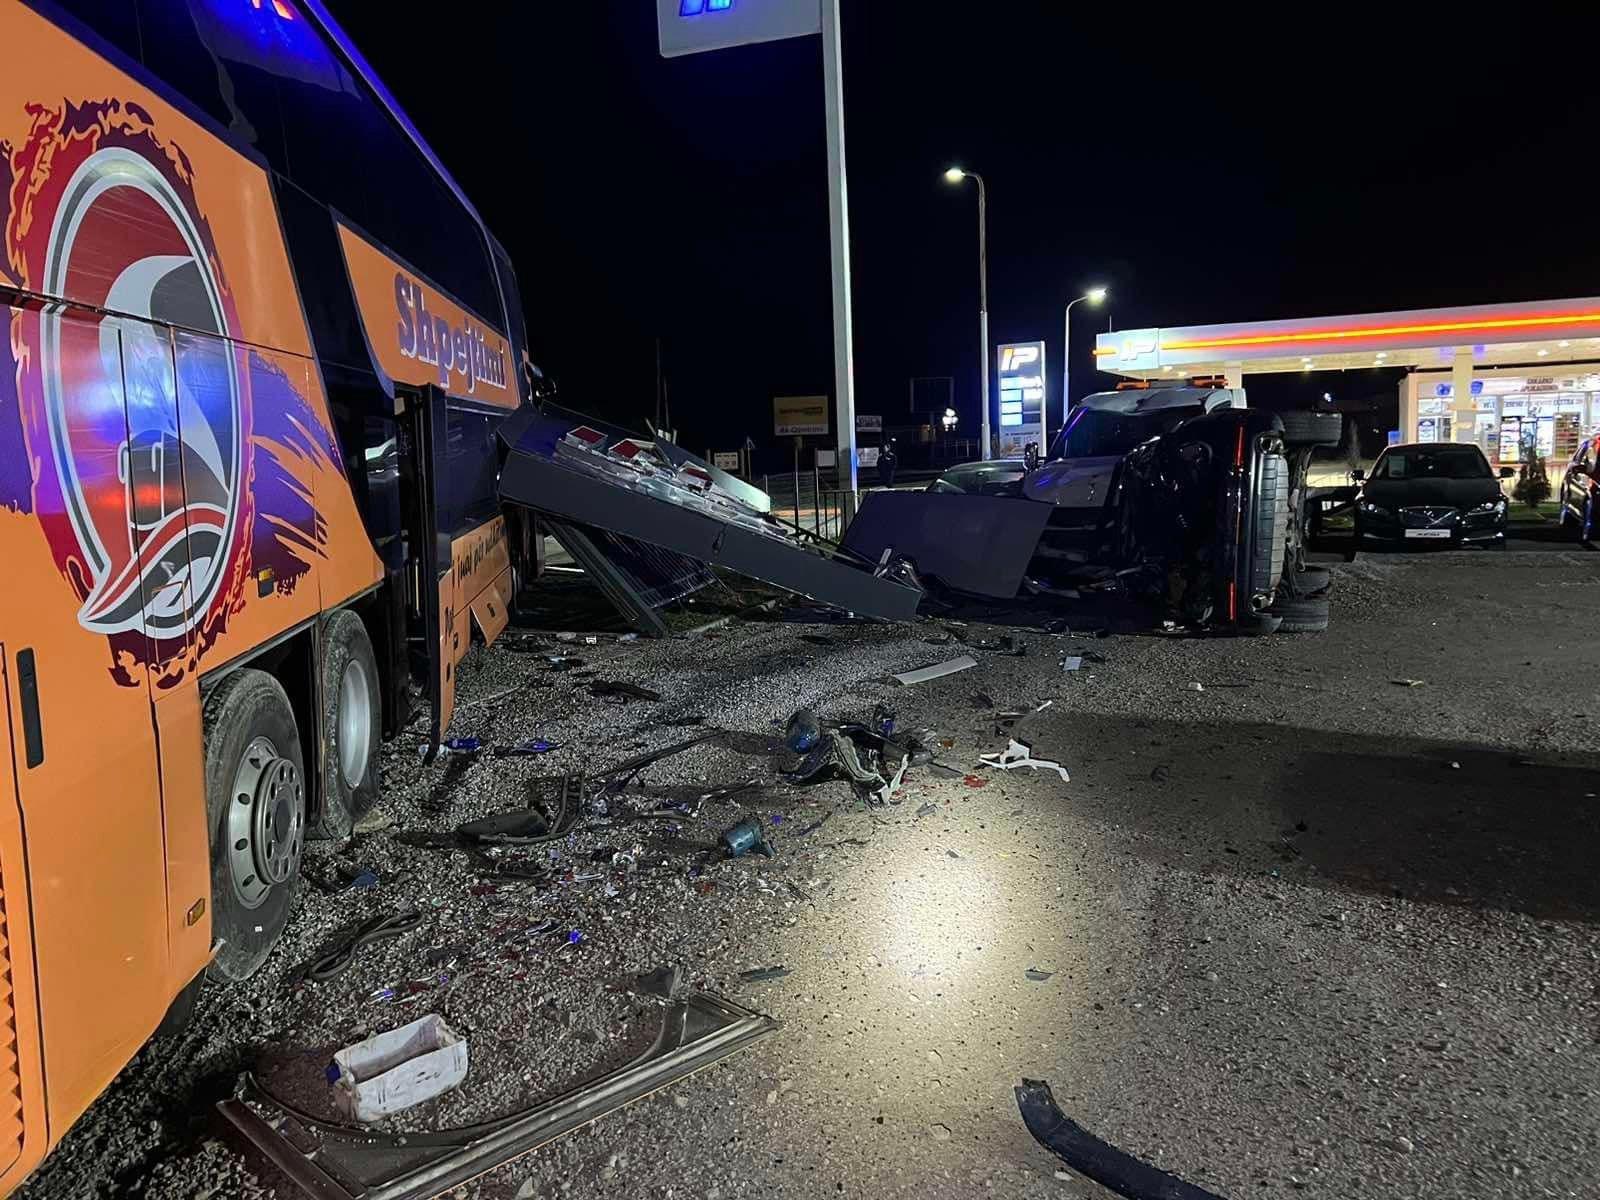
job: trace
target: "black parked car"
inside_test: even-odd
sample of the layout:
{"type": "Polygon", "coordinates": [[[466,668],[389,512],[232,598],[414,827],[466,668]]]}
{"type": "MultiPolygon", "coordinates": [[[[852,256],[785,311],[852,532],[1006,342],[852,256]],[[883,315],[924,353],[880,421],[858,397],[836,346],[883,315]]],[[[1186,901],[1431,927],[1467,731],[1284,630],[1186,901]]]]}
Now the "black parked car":
{"type": "Polygon", "coordinates": [[[1356,542],[1415,546],[1484,543],[1503,546],[1509,505],[1498,480],[1514,474],[1508,467],[1497,474],[1477,445],[1450,443],[1423,443],[1391,446],[1380,455],[1370,477],[1361,479],[1355,503],[1356,542]]]}

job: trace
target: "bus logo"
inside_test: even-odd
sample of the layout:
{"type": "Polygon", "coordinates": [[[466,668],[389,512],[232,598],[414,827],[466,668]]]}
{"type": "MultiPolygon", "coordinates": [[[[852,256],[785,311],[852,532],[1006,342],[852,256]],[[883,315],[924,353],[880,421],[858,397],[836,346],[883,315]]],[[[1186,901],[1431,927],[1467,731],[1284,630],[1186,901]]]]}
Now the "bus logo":
{"type": "Polygon", "coordinates": [[[31,291],[72,300],[72,305],[46,304],[21,318],[24,343],[33,343],[19,370],[41,494],[38,514],[56,560],[79,598],[78,623],[142,660],[146,641],[171,644],[227,608],[231,559],[244,538],[247,404],[240,351],[227,339],[236,324],[208,227],[196,209],[183,161],[169,153],[147,128],[112,118],[86,138],[73,120],[95,121],[88,104],[54,127],[36,126],[35,140],[48,143],[34,159],[30,220],[8,222],[10,257],[31,291]]]}

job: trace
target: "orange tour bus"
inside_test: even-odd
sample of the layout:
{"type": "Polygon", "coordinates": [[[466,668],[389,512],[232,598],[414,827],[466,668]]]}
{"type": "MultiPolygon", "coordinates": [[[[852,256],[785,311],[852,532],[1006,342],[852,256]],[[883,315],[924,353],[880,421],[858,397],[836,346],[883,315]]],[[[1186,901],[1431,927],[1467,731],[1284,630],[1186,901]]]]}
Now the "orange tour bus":
{"type": "Polygon", "coordinates": [[[9,564],[0,591],[0,1195],[16,1187],[162,1022],[181,1019],[206,972],[244,979],[261,964],[288,919],[304,838],[341,835],[376,797],[378,742],[405,721],[413,682],[431,702],[434,740],[451,715],[452,671],[477,628],[490,641],[504,628],[519,556],[496,497],[496,428],[533,390],[517,288],[504,250],[319,0],[0,0],[0,320],[0,555],[9,564]]]}

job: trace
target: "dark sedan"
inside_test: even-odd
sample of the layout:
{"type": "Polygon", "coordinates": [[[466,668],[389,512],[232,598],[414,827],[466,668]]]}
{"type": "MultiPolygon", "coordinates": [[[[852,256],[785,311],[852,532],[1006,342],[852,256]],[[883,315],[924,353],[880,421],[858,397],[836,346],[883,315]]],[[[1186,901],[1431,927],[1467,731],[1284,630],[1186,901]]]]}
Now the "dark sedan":
{"type": "Polygon", "coordinates": [[[1380,455],[1369,478],[1362,479],[1355,503],[1355,529],[1357,542],[1415,546],[1475,543],[1504,544],[1508,507],[1499,479],[1512,473],[1507,469],[1498,476],[1480,449],[1472,444],[1426,443],[1391,446],[1380,455]]]}

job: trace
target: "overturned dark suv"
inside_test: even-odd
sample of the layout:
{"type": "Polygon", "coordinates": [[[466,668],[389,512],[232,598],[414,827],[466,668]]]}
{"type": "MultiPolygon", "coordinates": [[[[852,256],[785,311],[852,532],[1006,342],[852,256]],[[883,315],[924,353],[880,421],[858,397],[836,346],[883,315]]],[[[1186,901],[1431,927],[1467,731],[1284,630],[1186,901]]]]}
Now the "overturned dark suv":
{"type": "Polygon", "coordinates": [[[928,590],[1001,601],[1030,597],[1068,602],[1109,598],[1146,620],[1249,633],[1321,630],[1328,622],[1328,572],[1304,565],[1299,512],[1311,447],[1339,442],[1341,418],[1334,413],[1275,413],[1245,407],[1242,389],[1187,386],[1133,390],[1085,398],[1052,444],[1050,458],[1032,465],[1011,495],[974,495],[948,491],[872,493],[843,540],[845,549],[890,569],[912,571],[928,590]]]}

